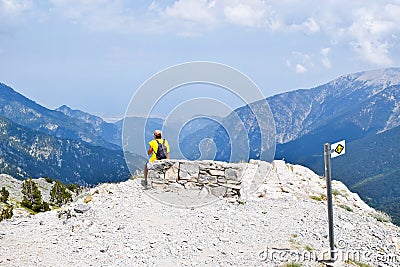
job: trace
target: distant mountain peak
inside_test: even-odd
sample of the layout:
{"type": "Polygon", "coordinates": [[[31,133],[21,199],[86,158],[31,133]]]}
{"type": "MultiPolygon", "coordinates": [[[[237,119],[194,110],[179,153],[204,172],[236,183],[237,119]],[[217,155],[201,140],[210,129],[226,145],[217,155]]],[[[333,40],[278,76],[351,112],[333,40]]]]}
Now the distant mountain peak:
{"type": "Polygon", "coordinates": [[[81,116],[86,116],[88,117],[102,119],[98,117],[83,111],[77,109],[73,109],[70,107],[64,104],[55,110],[64,113],[66,115],[71,116],[71,114],[79,114],[81,116]]]}
{"type": "Polygon", "coordinates": [[[58,111],[63,110],[71,110],[73,109],[68,106],[64,104],[64,105],[61,106],[56,109],[56,110],[60,110],[58,111]]]}
{"type": "Polygon", "coordinates": [[[56,109],[56,111],[60,112],[67,116],[81,121],[92,126],[101,137],[106,141],[113,144],[120,146],[121,140],[121,130],[118,125],[112,123],[106,122],[103,118],[77,109],[73,109],[66,105],[63,105],[56,109]]]}
{"type": "Polygon", "coordinates": [[[364,86],[377,87],[372,91],[372,95],[387,87],[394,85],[400,84],[400,68],[396,67],[379,69],[372,70],[359,72],[340,76],[340,77],[332,81],[334,83],[340,83],[347,82],[353,83],[353,82],[361,84],[364,86]]]}
{"type": "Polygon", "coordinates": [[[399,84],[400,82],[400,68],[386,68],[384,69],[379,69],[361,72],[350,75],[351,76],[356,77],[356,80],[360,81],[371,82],[374,84],[381,83],[387,84],[389,86],[393,84],[399,84]]]}

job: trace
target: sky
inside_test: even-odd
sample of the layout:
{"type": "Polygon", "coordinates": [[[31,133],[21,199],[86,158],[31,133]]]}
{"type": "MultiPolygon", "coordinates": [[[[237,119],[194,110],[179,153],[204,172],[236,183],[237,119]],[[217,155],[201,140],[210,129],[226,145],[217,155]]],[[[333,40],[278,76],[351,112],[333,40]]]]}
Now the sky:
{"type": "Polygon", "coordinates": [[[122,117],[134,93],[148,78],[167,67],[190,61],[209,61],[222,63],[237,69],[253,80],[267,97],[283,92],[320,85],[345,74],[400,65],[400,0],[351,0],[326,0],[322,1],[310,0],[156,0],[152,1],[134,0],[0,0],[0,81],[12,87],[17,91],[40,104],[52,109],[64,104],[109,119],[122,117]]]}

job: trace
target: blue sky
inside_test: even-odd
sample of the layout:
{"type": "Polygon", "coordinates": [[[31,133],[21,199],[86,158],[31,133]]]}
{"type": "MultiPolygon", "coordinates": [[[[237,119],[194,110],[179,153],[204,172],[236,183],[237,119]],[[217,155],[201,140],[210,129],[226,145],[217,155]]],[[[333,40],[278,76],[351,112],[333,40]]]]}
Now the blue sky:
{"type": "Polygon", "coordinates": [[[179,0],[175,1],[159,0],[152,1],[104,0],[42,0],[38,1],[20,0],[0,0],[0,81],[9,85],[19,92],[49,108],[55,108],[63,104],[108,118],[122,116],[135,90],[152,75],[169,66],[189,61],[213,61],[223,63],[238,69],[250,77],[261,89],[266,96],[301,88],[309,88],[329,81],[343,74],[360,71],[400,65],[400,1],[332,0],[320,1],[304,0],[300,1],[290,0],[179,0]]]}

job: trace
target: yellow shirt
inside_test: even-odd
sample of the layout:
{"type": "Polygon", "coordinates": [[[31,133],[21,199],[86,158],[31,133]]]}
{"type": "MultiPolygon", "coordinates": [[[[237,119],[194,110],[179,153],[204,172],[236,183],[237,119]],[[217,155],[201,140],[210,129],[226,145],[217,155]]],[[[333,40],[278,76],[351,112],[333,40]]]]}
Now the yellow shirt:
{"type": "MultiPolygon", "coordinates": [[[[157,160],[156,155],[156,154],[158,150],[158,144],[156,140],[153,140],[149,142],[149,144],[152,149],[152,153],[150,158],[149,161],[152,162],[156,160],[157,160]]],[[[170,150],[169,145],[167,140],[165,140],[164,144],[167,150],[167,151],[165,152],[170,153],[170,150]]],[[[163,139],[157,139],[159,143],[162,143],[163,141],[163,139]]]]}

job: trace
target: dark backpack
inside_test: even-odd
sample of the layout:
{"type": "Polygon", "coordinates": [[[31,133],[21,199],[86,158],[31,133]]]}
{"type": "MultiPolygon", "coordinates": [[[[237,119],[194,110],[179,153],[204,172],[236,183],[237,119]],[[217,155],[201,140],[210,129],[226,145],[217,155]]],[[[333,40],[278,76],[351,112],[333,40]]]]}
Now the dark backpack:
{"type": "Polygon", "coordinates": [[[162,143],[161,143],[156,139],[157,144],[158,142],[158,147],[156,155],[157,160],[166,159],[167,157],[167,152],[166,152],[167,150],[165,144],[165,140],[164,138],[162,143]]]}

